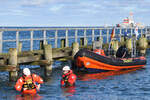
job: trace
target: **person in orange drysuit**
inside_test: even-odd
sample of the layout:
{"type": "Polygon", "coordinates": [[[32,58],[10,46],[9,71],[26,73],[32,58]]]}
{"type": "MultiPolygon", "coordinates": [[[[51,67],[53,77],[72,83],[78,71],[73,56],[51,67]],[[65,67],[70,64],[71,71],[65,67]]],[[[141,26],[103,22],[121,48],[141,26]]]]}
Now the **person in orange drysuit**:
{"type": "Polygon", "coordinates": [[[63,73],[61,81],[61,86],[67,86],[65,87],[72,86],[75,84],[76,80],[76,78],[77,78],[75,74],[73,74],[73,72],[70,68],[69,66],[64,66],[62,70],[63,70],[63,73]]]}
{"type": "Polygon", "coordinates": [[[36,94],[37,90],[39,91],[40,89],[40,84],[44,83],[43,82],[43,79],[39,76],[35,74],[31,74],[30,69],[28,68],[24,68],[23,71],[23,76],[18,79],[16,83],[15,88],[17,91],[22,91],[23,94],[36,94]]]}

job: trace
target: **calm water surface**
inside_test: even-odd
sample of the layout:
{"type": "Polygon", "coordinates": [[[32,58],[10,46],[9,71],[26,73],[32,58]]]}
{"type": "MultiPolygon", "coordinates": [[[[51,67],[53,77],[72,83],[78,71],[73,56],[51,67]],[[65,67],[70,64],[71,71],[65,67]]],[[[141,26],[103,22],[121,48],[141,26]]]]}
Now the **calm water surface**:
{"type": "MultiPolygon", "coordinates": [[[[62,66],[67,63],[61,62],[55,62],[53,65],[53,69],[52,74],[49,78],[44,78],[43,73],[43,69],[38,66],[21,66],[22,69],[24,67],[35,68],[31,71],[43,77],[45,81],[45,83],[41,85],[41,89],[36,96],[32,97],[30,96],[21,97],[20,93],[15,91],[14,87],[14,83],[8,81],[8,72],[0,72],[0,100],[150,100],[150,53],[147,53],[147,64],[144,69],[133,70],[117,72],[109,72],[93,74],[81,74],[77,73],[78,77],[75,87],[67,88],[61,88],[60,86],[61,74],[62,74],[61,70],[62,66]]],[[[7,43],[3,43],[4,47],[3,51],[7,53],[9,46],[14,47],[17,45],[14,43],[10,43],[12,44],[5,42],[7,43]]],[[[3,39],[11,39],[15,37],[14,33],[6,33],[2,34],[4,35],[3,39]]],[[[24,41],[23,44],[23,48],[29,50],[30,46],[28,42],[24,41]]],[[[36,50],[39,45],[37,41],[34,41],[34,49],[36,50]]],[[[26,35],[19,37],[24,39],[26,35]]],[[[21,70],[19,75],[20,77],[21,75],[21,70]]],[[[39,37],[41,35],[35,35],[39,37]]],[[[26,37],[29,38],[31,37],[26,37]]]]}
{"type": "MultiPolygon", "coordinates": [[[[52,73],[51,77],[45,78],[45,82],[46,83],[42,84],[41,89],[37,96],[31,98],[30,96],[25,96],[26,100],[149,100],[150,96],[150,54],[148,54],[147,57],[147,63],[146,68],[136,70],[132,70],[116,72],[106,72],[94,74],[78,74],[78,79],[76,83],[75,87],[67,88],[61,88],[60,86],[60,82],[62,71],[61,73],[61,68],[64,63],[59,62],[55,62],[53,65],[54,69],[52,73]]],[[[10,83],[8,80],[8,73],[6,72],[1,72],[0,75],[0,100],[25,100],[21,97],[20,93],[15,91],[14,87],[14,83],[10,83]]],[[[39,68],[38,67],[37,69],[35,65],[32,71],[33,73],[37,73],[43,77],[43,69],[39,68]]],[[[27,66],[25,67],[29,67],[31,66],[27,66]]],[[[23,68],[24,66],[20,67],[23,68]]]]}

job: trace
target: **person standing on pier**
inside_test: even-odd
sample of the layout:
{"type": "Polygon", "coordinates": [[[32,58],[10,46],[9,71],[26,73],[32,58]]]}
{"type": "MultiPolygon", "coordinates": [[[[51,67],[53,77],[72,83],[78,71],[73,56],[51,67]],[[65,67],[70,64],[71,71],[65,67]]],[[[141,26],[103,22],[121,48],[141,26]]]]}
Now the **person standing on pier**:
{"type": "Polygon", "coordinates": [[[77,77],[76,76],[70,68],[69,66],[64,66],[62,70],[63,70],[63,73],[61,81],[61,86],[63,86],[67,87],[75,85],[76,79],[77,77]]]}
{"type": "Polygon", "coordinates": [[[40,84],[44,83],[43,82],[43,79],[39,76],[35,74],[31,74],[31,73],[29,68],[24,68],[23,71],[23,76],[18,79],[16,83],[15,88],[17,91],[22,91],[23,94],[36,94],[37,90],[39,91],[40,89],[40,84]]]}

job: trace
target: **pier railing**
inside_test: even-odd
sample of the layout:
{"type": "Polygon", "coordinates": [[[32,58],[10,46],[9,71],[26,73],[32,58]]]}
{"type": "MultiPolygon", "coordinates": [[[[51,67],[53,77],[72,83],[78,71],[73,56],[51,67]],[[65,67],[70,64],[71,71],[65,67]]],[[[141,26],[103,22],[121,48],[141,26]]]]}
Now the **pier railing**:
{"type": "MultiPolygon", "coordinates": [[[[64,41],[63,41],[65,45],[63,46],[68,47],[69,45],[69,39],[74,38],[74,41],[72,42],[78,42],[78,40],[82,38],[84,43],[83,44],[88,41],[86,39],[89,37],[91,37],[91,40],[94,41],[95,41],[95,38],[97,38],[101,39],[101,37],[106,37],[106,43],[109,43],[111,33],[112,29],[112,27],[100,28],[72,28],[66,27],[68,28],[8,28],[0,29],[0,53],[4,52],[3,51],[4,46],[3,45],[4,42],[15,42],[17,50],[18,50],[19,44],[19,42],[24,41],[30,41],[30,49],[32,52],[33,48],[34,40],[43,40],[45,44],[47,40],[50,39],[54,39],[54,47],[52,48],[58,48],[58,39],[64,39],[64,41]],[[13,39],[3,39],[3,33],[8,31],[11,32],[15,32],[15,36],[17,36],[13,39]],[[23,39],[19,38],[20,32],[23,31],[29,31],[30,35],[30,38],[23,39]],[[36,35],[35,31],[42,31],[43,36],[38,38],[34,38],[34,35],[36,35]],[[47,31],[51,31],[52,29],[55,33],[55,36],[51,37],[47,36],[47,31]],[[58,31],[61,30],[65,31],[65,35],[63,36],[58,36],[58,31]],[[87,35],[87,30],[91,30],[91,34],[89,35],[87,35]],[[83,30],[83,35],[81,36],[79,32],[81,30],[83,30]],[[71,30],[75,31],[73,33],[69,33],[70,29],[71,30]],[[95,34],[95,33],[97,29],[98,34],[95,34]],[[74,34],[70,36],[69,34],[74,34]],[[104,29],[105,31],[105,32],[103,31],[104,29]]],[[[134,28],[117,28],[116,26],[115,31],[119,31],[116,35],[120,37],[120,41],[121,39],[121,37],[125,32],[131,34],[131,36],[134,32],[134,28]]],[[[139,29],[140,33],[142,34],[147,33],[147,32],[149,29],[145,27],[146,28],[139,29]]]]}
{"type": "MultiPolygon", "coordinates": [[[[101,28],[73,28],[69,27],[71,28],[8,28],[0,29],[0,71],[9,71],[9,77],[10,81],[14,81],[17,79],[18,75],[18,70],[21,68],[18,66],[22,64],[39,65],[44,68],[44,70],[45,76],[49,76],[52,70],[52,64],[54,59],[65,60],[61,58],[71,59],[74,60],[74,56],[78,51],[82,44],[82,47],[88,47],[89,44],[87,44],[87,39],[91,38],[90,42],[93,42],[98,39],[98,40],[103,40],[105,44],[110,42],[110,36],[112,32],[113,27],[101,28]],[[20,48],[20,42],[24,42],[22,41],[29,41],[30,44],[26,44],[26,45],[30,45],[28,51],[21,51],[20,48]],[[40,50],[34,50],[35,46],[39,46],[39,43],[38,45],[34,45],[34,44],[36,40],[41,41],[41,46],[40,50]],[[3,49],[7,47],[5,46],[8,46],[8,53],[3,53],[3,49]],[[48,41],[49,40],[53,40],[53,49],[51,43],[47,43],[48,41]],[[48,34],[48,31],[53,31],[54,35],[48,34]],[[12,42],[13,44],[9,44],[5,45],[5,42],[12,42]],[[70,43],[69,39],[75,40],[70,43]],[[68,44],[70,44],[73,43],[72,47],[68,44]],[[35,32],[40,31],[40,34],[35,32]],[[11,45],[15,45],[16,45],[12,48],[11,45]],[[61,45],[61,49],[60,50],[59,45],[61,45]],[[70,30],[74,30],[71,33],[70,30]],[[24,32],[28,32],[25,35],[24,32]],[[60,32],[63,30],[64,33],[60,32]],[[82,31],[82,32],[79,31],[83,30],[82,31]],[[87,31],[91,30],[90,31],[90,32],[87,31]]],[[[127,33],[131,35],[134,34],[134,28],[128,28],[124,29],[120,28],[114,28],[114,32],[117,40],[118,38],[121,42],[121,37],[122,35],[127,33]]],[[[141,35],[145,33],[146,33],[147,36],[150,28],[144,28],[138,30],[141,35]]],[[[100,45],[100,41],[96,42],[100,45]]],[[[25,48],[27,47],[23,46],[21,47],[25,48]]]]}

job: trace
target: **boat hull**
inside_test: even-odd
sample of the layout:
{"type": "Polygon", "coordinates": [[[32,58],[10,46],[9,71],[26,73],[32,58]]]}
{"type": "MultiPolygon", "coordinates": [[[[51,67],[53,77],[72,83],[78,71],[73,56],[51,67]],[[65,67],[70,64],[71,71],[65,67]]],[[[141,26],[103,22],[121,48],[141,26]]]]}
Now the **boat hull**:
{"type": "Polygon", "coordinates": [[[114,71],[126,69],[130,69],[135,68],[144,67],[146,63],[146,58],[142,56],[141,57],[131,58],[126,58],[122,59],[113,57],[110,57],[102,55],[97,54],[91,51],[85,50],[86,49],[81,49],[75,56],[75,62],[78,69],[94,69],[98,70],[107,71],[113,70],[114,71]]]}

